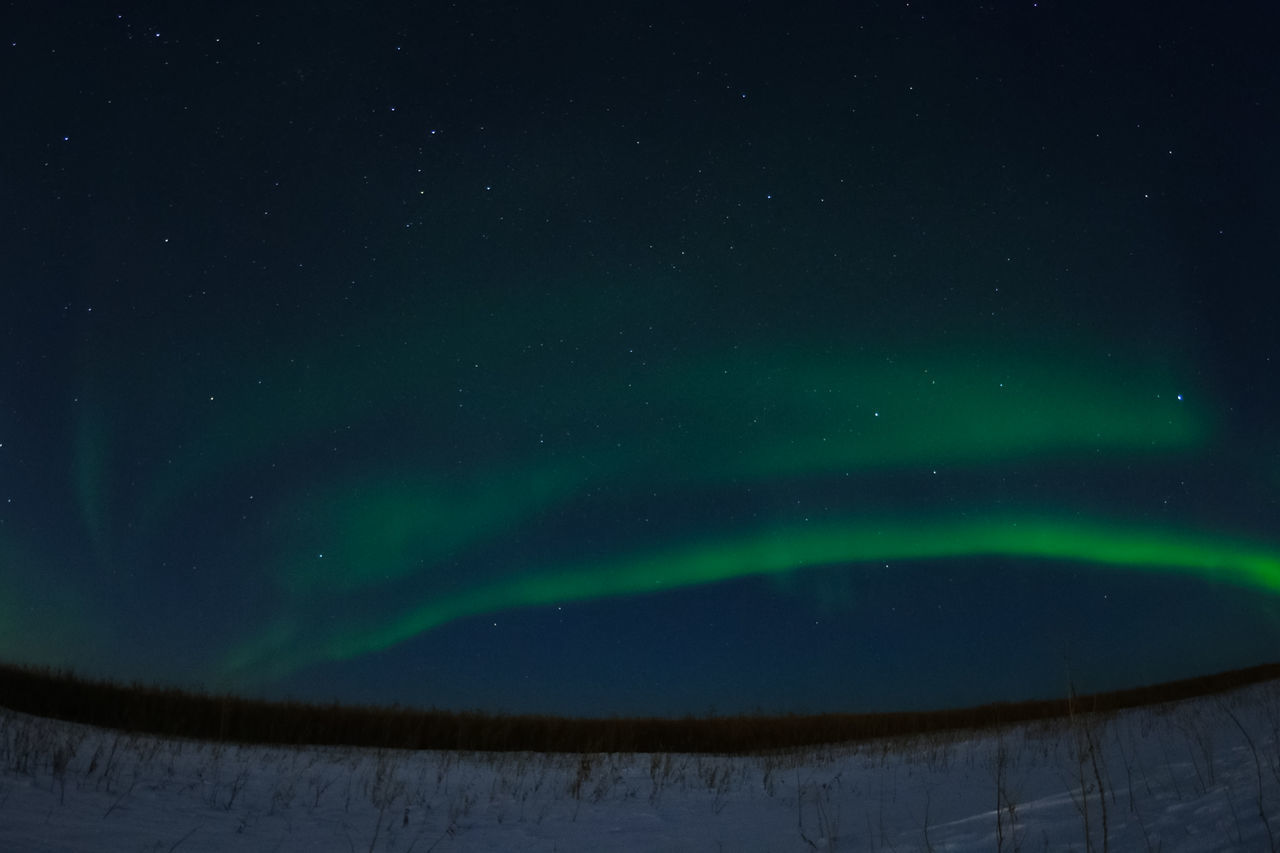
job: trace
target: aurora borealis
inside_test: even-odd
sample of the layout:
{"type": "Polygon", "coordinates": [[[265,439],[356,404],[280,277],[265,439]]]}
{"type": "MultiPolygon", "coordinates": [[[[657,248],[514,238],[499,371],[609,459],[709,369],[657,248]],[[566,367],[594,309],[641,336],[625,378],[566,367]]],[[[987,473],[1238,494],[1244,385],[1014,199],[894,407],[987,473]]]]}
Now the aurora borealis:
{"type": "Polygon", "coordinates": [[[1278,122],[1264,28],[1205,26],[1170,13],[1155,23],[1036,4],[1000,11],[861,4],[835,9],[668,12],[640,5],[546,17],[494,4],[410,11],[336,3],[294,16],[143,8],[43,12],[7,39],[5,78],[35,81],[3,96],[7,192],[0,425],[0,657],[106,675],[277,696],[581,714],[884,709],[1027,698],[1193,675],[1280,658],[1280,459],[1274,321],[1278,122]]]}

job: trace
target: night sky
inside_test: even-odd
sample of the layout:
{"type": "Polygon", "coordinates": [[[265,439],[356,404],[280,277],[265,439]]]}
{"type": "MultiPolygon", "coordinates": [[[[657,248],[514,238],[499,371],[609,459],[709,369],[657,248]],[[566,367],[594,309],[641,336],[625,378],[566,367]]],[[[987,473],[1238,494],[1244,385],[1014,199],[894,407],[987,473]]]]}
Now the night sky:
{"type": "Polygon", "coordinates": [[[101,676],[267,696],[580,715],[900,709],[1049,696],[1191,676],[1280,658],[1280,265],[1280,66],[1271,4],[1127,10],[1112,3],[468,3],[10,4],[0,27],[0,658],[101,676]]]}

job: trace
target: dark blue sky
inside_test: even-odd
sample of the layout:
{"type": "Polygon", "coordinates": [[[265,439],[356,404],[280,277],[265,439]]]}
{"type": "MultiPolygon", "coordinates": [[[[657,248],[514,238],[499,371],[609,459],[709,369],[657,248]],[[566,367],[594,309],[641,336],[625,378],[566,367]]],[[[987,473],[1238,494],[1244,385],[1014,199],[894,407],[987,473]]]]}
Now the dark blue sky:
{"type": "Polygon", "coordinates": [[[3,34],[0,144],[0,657],[115,677],[281,696],[579,714],[893,709],[1016,699],[1133,685],[1276,659],[1280,637],[1275,240],[1280,237],[1276,20],[1260,3],[1204,20],[1195,9],[1119,10],[1098,4],[570,4],[535,10],[525,5],[332,3],[236,10],[213,4],[64,5],[8,15],[3,34]]]}

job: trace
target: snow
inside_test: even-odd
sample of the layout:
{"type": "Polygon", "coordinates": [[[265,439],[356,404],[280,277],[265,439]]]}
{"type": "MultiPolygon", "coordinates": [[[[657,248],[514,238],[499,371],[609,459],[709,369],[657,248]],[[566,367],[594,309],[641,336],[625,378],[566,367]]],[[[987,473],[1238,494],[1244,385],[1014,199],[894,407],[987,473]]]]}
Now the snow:
{"type": "Polygon", "coordinates": [[[0,850],[27,851],[445,851],[789,851],[822,850],[962,851],[1069,850],[1163,851],[1275,850],[1280,828],[1280,681],[1181,703],[967,735],[930,736],[753,756],[416,752],[349,748],[293,748],[227,745],[129,734],[0,711],[0,850]]]}

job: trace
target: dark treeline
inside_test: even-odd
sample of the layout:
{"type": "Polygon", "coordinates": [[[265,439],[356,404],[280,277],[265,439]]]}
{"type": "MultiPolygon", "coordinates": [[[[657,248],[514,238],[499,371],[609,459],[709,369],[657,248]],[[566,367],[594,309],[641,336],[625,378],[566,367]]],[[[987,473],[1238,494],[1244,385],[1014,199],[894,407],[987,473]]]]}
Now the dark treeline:
{"type": "Polygon", "coordinates": [[[480,751],[749,753],[949,731],[982,729],[1004,724],[1053,719],[1076,713],[1105,712],[1216,693],[1280,677],[1280,662],[1133,689],[1050,700],[992,704],[968,708],[899,713],[594,719],[429,710],[262,701],[134,684],[130,686],[78,677],[68,672],[0,664],[0,706],[24,713],[133,732],[225,742],[294,745],[344,745],[388,748],[480,751]]]}

